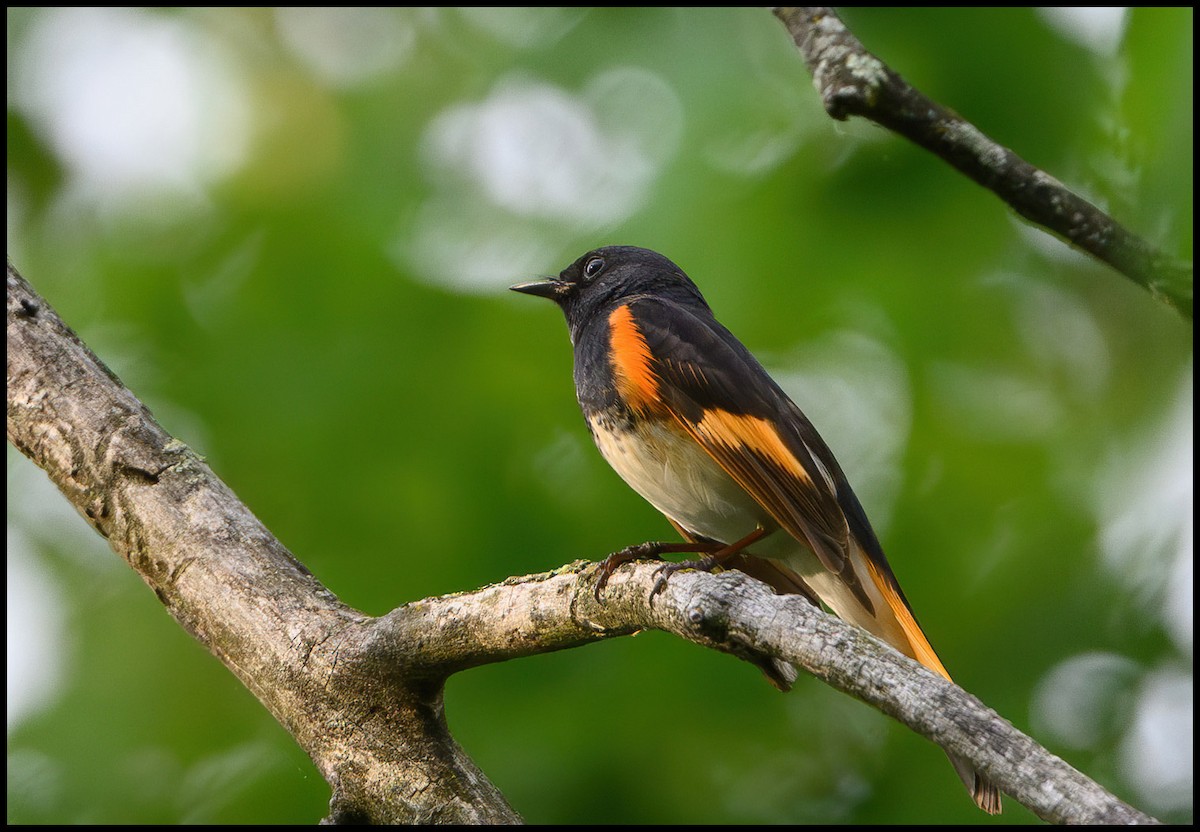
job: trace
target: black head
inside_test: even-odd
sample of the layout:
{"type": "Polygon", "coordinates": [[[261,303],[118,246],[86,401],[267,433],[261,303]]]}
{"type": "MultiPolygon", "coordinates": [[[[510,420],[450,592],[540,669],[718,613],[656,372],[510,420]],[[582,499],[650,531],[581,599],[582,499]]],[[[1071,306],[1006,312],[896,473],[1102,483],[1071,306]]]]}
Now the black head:
{"type": "Polygon", "coordinates": [[[630,246],[607,246],[584,254],[554,278],[514,285],[511,290],[552,299],[564,310],[573,335],[599,311],[611,308],[622,301],[638,295],[652,295],[708,308],[698,288],[674,262],[652,250],[630,246]]]}

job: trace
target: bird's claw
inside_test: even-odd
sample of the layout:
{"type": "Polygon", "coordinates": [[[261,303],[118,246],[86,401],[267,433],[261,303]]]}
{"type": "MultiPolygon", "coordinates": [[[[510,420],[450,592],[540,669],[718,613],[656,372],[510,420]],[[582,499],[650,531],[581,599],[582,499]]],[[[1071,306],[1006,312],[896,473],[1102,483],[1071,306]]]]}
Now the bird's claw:
{"type": "Polygon", "coordinates": [[[664,590],[671,576],[682,570],[691,569],[710,573],[720,565],[720,560],[712,555],[697,560],[669,563],[664,564],[656,569],[654,573],[655,580],[649,596],[651,601],[664,590]]]}
{"type": "Polygon", "coordinates": [[[598,568],[597,579],[594,591],[594,598],[599,602],[601,593],[606,586],[615,570],[626,563],[645,559],[660,560],[661,544],[649,542],[633,545],[608,555],[598,568]]]}

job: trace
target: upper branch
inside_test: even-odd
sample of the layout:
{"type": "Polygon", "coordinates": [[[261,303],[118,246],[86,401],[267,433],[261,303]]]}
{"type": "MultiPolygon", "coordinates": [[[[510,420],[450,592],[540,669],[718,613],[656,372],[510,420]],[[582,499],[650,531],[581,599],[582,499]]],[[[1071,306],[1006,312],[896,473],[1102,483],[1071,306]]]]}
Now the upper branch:
{"type": "Polygon", "coordinates": [[[811,72],[827,113],[841,121],[852,115],[863,116],[903,136],[935,154],[978,183],[994,192],[1025,218],[1053,232],[1129,277],[1190,320],[1193,306],[1192,267],[1160,251],[1052,177],[985,135],[970,122],[916,90],[861,44],[830,7],[777,7],[772,10],[787,28],[811,72]]]}

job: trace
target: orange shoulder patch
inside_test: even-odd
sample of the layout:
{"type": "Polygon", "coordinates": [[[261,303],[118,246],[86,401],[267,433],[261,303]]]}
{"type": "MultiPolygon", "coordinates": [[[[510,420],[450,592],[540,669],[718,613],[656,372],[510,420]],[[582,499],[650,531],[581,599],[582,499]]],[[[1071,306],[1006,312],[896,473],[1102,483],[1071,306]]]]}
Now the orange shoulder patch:
{"type": "Polygon", "coordinates": [[[652,356],[644,336],[637,326],[629,306],[623,304],[609,315],[610,335],[610,357],[616,385],[624,401],[633,409],[644,412],[660,407],[659,382],[652,365],[652,356]]]}

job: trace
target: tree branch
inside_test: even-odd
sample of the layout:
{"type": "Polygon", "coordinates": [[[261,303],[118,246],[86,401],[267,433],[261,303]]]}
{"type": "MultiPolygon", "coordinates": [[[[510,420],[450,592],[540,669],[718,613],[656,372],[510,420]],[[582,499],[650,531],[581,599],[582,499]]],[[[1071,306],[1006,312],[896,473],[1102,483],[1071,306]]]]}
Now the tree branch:
{"type": "Polygon", "coordinates": [[[779,596],[743,573],[679,573],[651,605],[654,565],[632,563],[616,572],[600,603],[593,596],[596,565],[578,562],[549,573],[516,578],[472,592],[416,601],[373,619],[339,602],[275,539],[190,448],[166,434],[147,410],[92,353],[10,265],[7,278],[8,440],[43,468],[78,510],[146,582],[180,624],[234,672],[310,755],[332,788],[330,822],[513,823],[521,819],[448,733],[443,708],[443,684],[451,674],[479,665],[572,647],[645,629],[659,629],[765,667],[778,659],[800,666],[967,759],[1001,788],[1049,822],[1146,823],[1154,820],[1128,806],[1028,738],[973,697],[851,625],[825,614],[798,596],[779,596]]]}
{"type": "Polygon", "coordinates": [[[382,669],[362,653],[373,620],[339,602],[284,548],[189,447],[165,433],[149,412],[9,265],[7,279],[8,440],[43,469],[77,509],[144,580],[179,623],[223,662],[304,748],[333,789],[330,819],[363,822],[514,823],[521,819],[449,735],[442,710],[442,686],[427,677],[405,678],[402,664],[382,669]]]}
{"type": "Polygon", "coordinates": [[[777,7],[772,10],[789,32],[813,76],[814,84],[829,115],[841,121],[855,114],[880,124],[932,152],[981,185],[994,192],[1022,216],[1099,259],[1142,286],[1191,321],[1193,312],[1192,266],[1167,255],[1119,224],[1096,206],[1066,188],[1061,182],[986,136],[970,122],[916,90],[862,45],[830,7],[777,7]]]}

